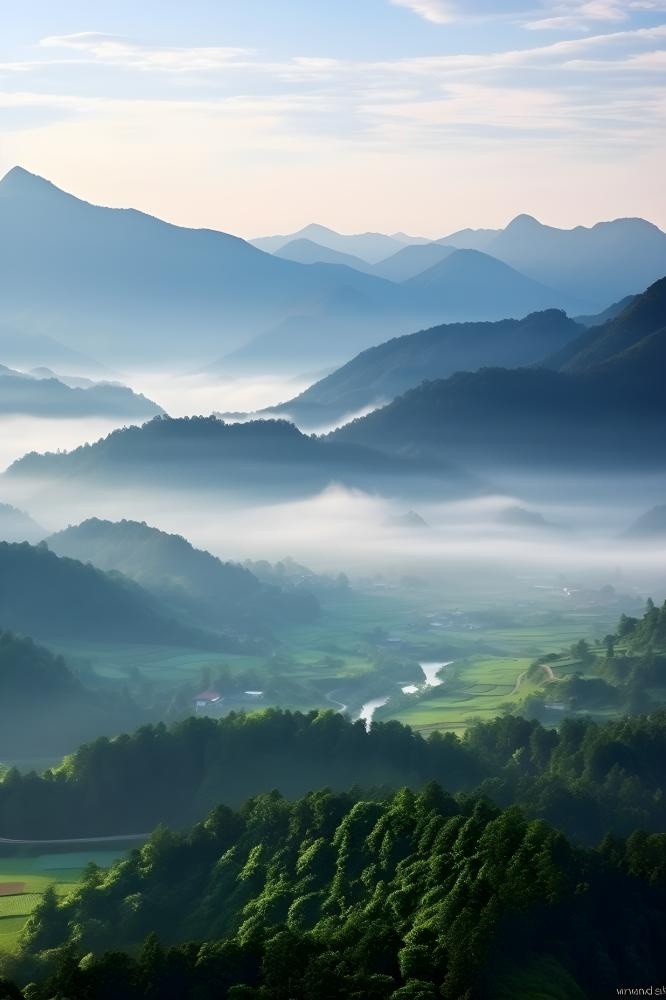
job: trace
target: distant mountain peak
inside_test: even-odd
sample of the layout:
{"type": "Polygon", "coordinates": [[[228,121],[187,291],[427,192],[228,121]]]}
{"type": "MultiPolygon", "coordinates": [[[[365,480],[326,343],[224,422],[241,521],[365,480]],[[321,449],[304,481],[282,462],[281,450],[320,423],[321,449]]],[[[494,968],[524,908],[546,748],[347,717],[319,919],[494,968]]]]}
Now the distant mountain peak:
{"type": "Polygon", "coordinates": [[[534,217],[526,213],[522,213],[515,217],[506,228],[506,231],[511,230],[521,229],[525,230],[529,229],[542,228],[542,224],[534,217]]]}
{"type": "Polygon", "coordinates": [[[33,193],[38,190],[49,190],[59,191],[53,183],[38,175],[30,172],[21,166],[16,165],[8,171],[0,181],[0,190],[15,193],[28,192],[33,193]]]}
{"type": "Polygon", "coordinates": [[[300,230],[299,235],[303,238],[307,238],[304,234],[310,234],[314,235],[321,234],[335,235],[336,236],[340,235],[334,230],[321,224],[315,223],[311,223],[300,230]]]}

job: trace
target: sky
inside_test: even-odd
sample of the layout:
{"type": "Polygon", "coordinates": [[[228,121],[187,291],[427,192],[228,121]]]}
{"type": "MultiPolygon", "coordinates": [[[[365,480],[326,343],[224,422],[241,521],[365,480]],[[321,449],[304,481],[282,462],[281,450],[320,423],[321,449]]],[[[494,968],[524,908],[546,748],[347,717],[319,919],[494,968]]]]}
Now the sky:
{"type": "Polygon", "coordinates": [[[666,0],[241,0],[95,0],[23,0],[4,21],[0,46],[0,172],[19,164],[95,204],[139,208],[180,225],[212,227],[246,237],[291,232],[313,221],[346,232],[398,230],[435,238],[464,227],[501,226],[524,211],[551,225],[567,227],[623,216],[643,216],[666,229],[666,0]]]}

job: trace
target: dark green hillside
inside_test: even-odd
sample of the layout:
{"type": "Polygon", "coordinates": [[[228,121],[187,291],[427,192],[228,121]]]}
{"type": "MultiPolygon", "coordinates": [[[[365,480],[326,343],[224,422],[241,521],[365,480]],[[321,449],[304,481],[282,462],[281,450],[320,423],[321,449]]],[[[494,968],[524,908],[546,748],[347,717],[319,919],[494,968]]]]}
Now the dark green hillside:
{"type": "Polygon", "coordinates": [[[91,867],[80,889],[59,902],[48,893],[31,918],[13,971],[22,981],[54,977],[40,987],[30,986],[30,1000],[155,997],[161,1000],[220,998],[268,1000],[461,1000],[609,997],[618,983],[659,982],[666,942],[663,836],[634,835],[627,843],[611,842],[604,852],[579,852],[544,822],[526,821],[518,809],[500,811],[477,799],[456,801],[432,783],[418,796],[404,789],[382,803],[318,790],[291,805],[274,792],[251,801],[237,814],[221,806],[185,837],[157,829],[148,844],[105,873],[91,867]],[[136,960],[117,953],[121,948],[134,949],[151,934],[136,960]],[[158,940],[169,946],[195,941],[216,943],[184,946],[165,954],[158,940]]]}
{"type": "Polygon", "coordinates": [[[90,690],[68,667],[63,659],[28,639],[6,632],[0,632],[0,757],[10,759],[55,756],[69,751],[80,743],[105,733],[112,735],[140,723],[146,717],[129,698],[90,690]]]}
{"type": "Polygon", "coordinates": [[[427,379],[448,377],[458,371],[473,371],[485,366],[501,366],[511,368],[533,364],[579,335],[581,328],[558,309],[532,314],[520,320],[508,319],[495,322],[449,324],[394,339],[362,352],[341,368],[319,381],[295,398],[270,411],[287,415],[306,427],[324,426],[373,405],[382,405],[427,379]]]}
{"type": "MultiPolygon", "coordinates": [[[[651,364],[644,366],[640,357],[635,367],[617,363],[588,374],[565,374],[542,369],[484,369],[475,373],[459,373],[449,379],[424,383],[380,409],[339,429],[330,436],[333,441],[354,443],[400,455],[439,457],[480,470],[501,463],[547,467],[585,464],[589,467],[652,466],[660,462],[661,446],[666,428],[666,400],[662,391],[660,371],[651,364]]],[[[666,338],[659,337],[654,344],[654,354],[662,357],[666,338]]]]}
{"type": "Polygon", "coordinates": [[[90,445],[85,445],[68,453],[28,454],[7,469],[7,477],[32,476],[47,477],[63,489],[70,489],[73,483],[96,480],[106,488],[120,488],[132,482],[177,489],[210,489],[246,495],[255,494],[261,498],[299,495],[323,488],[333,482],[361,488],[400,491],[406,480],[421,477],[425,485],[436,475],[438,492],[476,489],[479,482],[458,469],[392,457],[354,444],[326,441],[304,434],[285,420],[260,420],[230,425],[215,417],[178,418],[158,417],[141,427],[125,427],[90,445]]]}
{"type": "Polygon", "coordinates": [[[587,328],[591,327],[600,326],[613,319],[623,311],[637,296],[632,294],[626,296],[617,302],[613,303],[605,309],[598,313],[578,316],[574,317],[576,322],[587,328]]]}
{"type": "Polygon", "coordinates": [[[136,584],[119,574],[111,575],[72,559],[58,557],[43,545],[33,547],[26,543],[12,544],[2,542],[0,546],[0,622],[7,628],[41,638],[70,638],[122,642],[139,642],[212,647],[224,641],[183,625],[172,618],[156,599],[136,584]]]}
{"type": "Polygon", "coordinates": [[[579,372],[594,368],[620,355],[639,344],[644,339],[666,327],[666,277],[650,286],[643,294],[633,297],[619,314],[602,325],[593,327],[548,360],[548,366],[564,371],[579,372]]]}
{"type": "Polygon", "coordinates": [[[336,431],[330,439],[388,451],[398,455],[436,456],[474,468],[503,463],[543,467],[584,465],[590,468],[629,466],[655,467],[660,461],[666,429],[666,398],[663,392],[663,373],[666,362],[666,278],[635,299],[620,316],[605,326],[586,331],[574,344],[580,345],[576,358],[551,358],[547,367],[527,369],[485,368],[473,373],[461,372],[446,380],[425,382],[381,409],[336,431]]]}
{"type": "Polygon", "coordinates": [[[285,623],[310,621],[317,617],[319,608],[316,600],[305,588],[294,588],[287,593],[277,587],[263,585],[253,573],[239,565],[222,561],[206,551],[194,548],[185,538],[161,531],[146,524],[131,521],[111,522],[93,518],[47,538],[48,546],[58,554],[88,562],[105,571],[116,570],[164,598],[188,609],[194,617],[202,619],[210,626],[230,626],[238,632],[254,632],[285,623]]]}

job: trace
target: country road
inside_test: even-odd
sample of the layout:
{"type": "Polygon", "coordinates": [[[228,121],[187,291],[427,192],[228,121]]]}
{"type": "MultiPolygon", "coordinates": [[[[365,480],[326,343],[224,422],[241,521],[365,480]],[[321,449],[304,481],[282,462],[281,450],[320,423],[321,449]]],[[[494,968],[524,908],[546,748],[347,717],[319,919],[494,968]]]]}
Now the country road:
{"type": "Polygon", "coordinates": [[[20,839],[0,838],[0,848],[4,845],[9,846],[61,846],[95,844],[146,840],[151,834],[131,834],[129,835],[114,835],[103,837],[73,838],[63,839],[48,839],[44,840],[30,839],[20,839]]]}

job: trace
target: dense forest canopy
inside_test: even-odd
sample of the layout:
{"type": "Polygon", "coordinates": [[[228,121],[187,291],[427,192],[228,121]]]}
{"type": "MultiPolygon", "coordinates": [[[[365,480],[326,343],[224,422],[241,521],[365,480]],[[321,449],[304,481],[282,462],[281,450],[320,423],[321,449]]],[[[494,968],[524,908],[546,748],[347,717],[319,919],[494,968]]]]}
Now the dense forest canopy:
{"type": "Polygon", "coordinates": [[[433,734],[427,740],[397,722],[377,723],[368,733],[362,721],[354,723],[331,711],[305,714],[271,709],[255,714],[232,713],[224,719],[191,718],[167,728],[163,724],[143,727],[132,735],[110,740],[103,738],[80,748],[57,768],[40,776],[9,771],[0,784],[0,829],[15,838],[123,835],[145,833],[161,822],[181,829],[220,802],[235,806],[270,786],[293,798],[312,788],[329,787],[341,790],[356,786],[370,791],[407,785],[416,789],[435,779],[451,792],[479,790],[501,804],[520,803],[530,815],[542,817],[577,840],[597,844],[607,831],[625,836],[638,826],[657,831],[666,825],[663,766],[666,749],[666,711],[600,724],[583,720],[565,720],[558,731],[512,716],[473,725],[464,736],[433,734]]]}
{"type": "Polygon", "coordinates": [[[60,901],[48,893],[30,918],[19,955],[5,966],[20,981],[40,979],[44,985],[29,990],[36,1000],[115,997],[206,998],[408,1000],[556,996],[571,998],[608,996],[618,982],[657,981],[666,940],[663,834],[608,842],[600,853],[578,850],[542,821],[527,821],[515,807],[502,812],[480,799],[455,799],[431,783],[418,795],[404,789],[381,802],[322,790],[290,803],[274,792],[249,801],[238,813],[220,806],[188,834],[180,836],[160,827],[145,846],[105,873],[91,865],[79,890],[60,901]],[[135,950],[146,939],[138,958],[118,954],[123,949],[135,950]]]}

